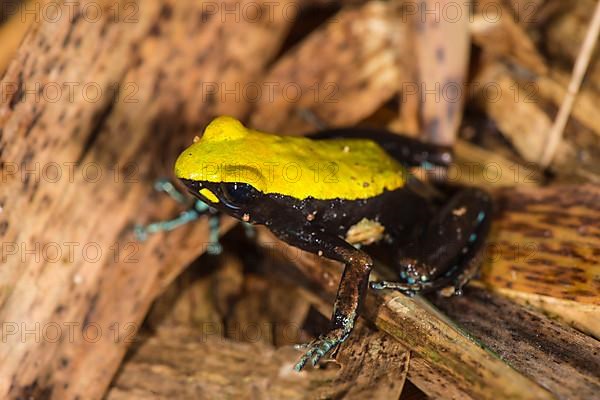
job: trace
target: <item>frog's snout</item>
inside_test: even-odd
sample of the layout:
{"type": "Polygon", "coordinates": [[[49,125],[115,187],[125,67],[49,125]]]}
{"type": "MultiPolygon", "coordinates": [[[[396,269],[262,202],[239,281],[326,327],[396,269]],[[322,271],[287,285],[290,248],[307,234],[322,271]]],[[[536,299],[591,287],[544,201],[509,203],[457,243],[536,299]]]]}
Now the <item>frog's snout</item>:
{"type": "Polygon", "coordinates": [[[197,181],[192,180],[183,178],[179,178],[179,181],[184,184],[185,188],[186,187],[190,193],[195,194],[199,192],[202,188],[202,183],[197,181]]]}

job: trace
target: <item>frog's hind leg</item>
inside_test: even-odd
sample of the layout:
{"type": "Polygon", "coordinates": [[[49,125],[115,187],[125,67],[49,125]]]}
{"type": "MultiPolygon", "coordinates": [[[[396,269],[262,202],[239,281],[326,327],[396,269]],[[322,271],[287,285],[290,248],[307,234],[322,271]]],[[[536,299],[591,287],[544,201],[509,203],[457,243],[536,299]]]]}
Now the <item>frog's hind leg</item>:
{"type": "Polygon", "coordinates": [[[319,359],[344,342],[352,330],[358,314],[359,307],[367,289],[368,279],[373,264],[370,256],[337,237],[323,234],[315,231],[315,235],[309,234],[302,243],[295,245],[311,252],[320,252],[325,257],[345,263],[344,271],[337,292],[329,331],[307,345],[307,351],[294,368],[299,372],[309,360],[314,367],[319,359]]]}
{"type": "Polygon", "coordinates": [[[400,260],[403,282],[395,282],[385,281],[372,283],[371,287],[375,289],[396,289],[411,295],[417,292],[432,291],[442,289],[450,289],[454,292],[460,293],[462,287],[477,273],[483,254],[483,248],[489,229],[492,210],[492,204],[490,196],[484,191],[474,188],[467,188],[459,191],[450,199],[448,203],[434,218],[422,234],[417,238],[402,252],[400,260]]]}

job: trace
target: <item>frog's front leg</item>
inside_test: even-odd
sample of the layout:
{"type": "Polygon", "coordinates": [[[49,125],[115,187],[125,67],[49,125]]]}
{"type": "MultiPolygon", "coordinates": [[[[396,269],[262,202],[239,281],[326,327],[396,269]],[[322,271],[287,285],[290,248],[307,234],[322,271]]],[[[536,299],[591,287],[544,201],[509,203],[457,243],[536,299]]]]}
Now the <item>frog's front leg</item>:
{"type": "Polygon", "coordinates": [[[313,232],[308,238],[300,243],[295,241],[294,245],[309,251],[317,253],[321,252],[324,257],[343,262],[345,266],[335,299],[330,328],[328,332],[309,344],[306,353],[294,367],[299,372],[309,360],[314,367],[319,359],[343,342],[348,336],[352,330],[358,314],[358,310],[367,288],[369,275],[373,264],[371,258],[364,252],[355,248],[338,237],[326,235],[320,232],[313,232]]]}
{"type": "Polygon", "coordinates": [[[403,250],[399,261],[403,282],[392,282],[388,281],[371,283],[371,287],[375,289],[394,289],[402,291],[409,295],[422,291],[430,291],[449,288],[454,292],[460,293],[462,287],[476,274],[481,262],[482,250],[490,225],[492,206],[491,197],[485,192],[475,188],[465,188],[453,195],[448,202],[429,224],[422,234],[415,238],[409,246],[403,250]]]}
{"type": "MultiPolygon", "coordinates": [[[[195,200],[186,210],[182,212],[175,218],[169,220],[152,222],[146,225],[137,224],[134,228],[134,233],[138,241],[142,242],[147,240],[148,236],[157,233],[170,231],[196,220],[202,216],[206,215],[210,215],[209,221],[210,231],[210,244],[207,249],[208,254],[220,254],[222,250],[222,246],[219,242],[219,231],[220,219],[219,212],[200,200],[195,200]]],[[[178,203],[185,204],[189,204],[189,198],[179,191],[168,178],[162,178],[155,181],[154,188],[156,191],[165,193],[178,203]]]]}

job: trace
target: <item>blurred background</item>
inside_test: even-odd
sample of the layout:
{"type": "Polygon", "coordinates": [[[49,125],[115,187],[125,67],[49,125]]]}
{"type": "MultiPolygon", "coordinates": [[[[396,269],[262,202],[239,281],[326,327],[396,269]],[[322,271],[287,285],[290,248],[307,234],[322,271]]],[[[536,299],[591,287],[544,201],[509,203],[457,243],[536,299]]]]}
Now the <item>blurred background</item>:
{"type": "MultiPolygon", "coordinates": [[[[597,40],[600,23],[600,6],[593,0],[371,1],[279,0],[206,1],[176,0],[0,0],[0,338],[0,397],[17,399],[242,398],[364,398],[399,399],[596,398],[600,392],[600,125],[600,67],[597,40]],[[261,227],[253,232],[225,216],[220,223],[222,254],[208,255],[210,228],[206,219],[138,241],[133,226],[175,217],[186,208],[153,188],[157,178],[172,178],[173,161],[213,117],[226,114],[240,118],[248,127],[281,134],[302,135],[326,126],[380,127],[455,149],[456,160],[442,175],[453,183],[485,188],[495,197],[496,213],[480,276],[459,296],[404,297],[398,293],[370,293],[354,333],[331,360],[297,375],[291,368],[302,353],[292,346],[312,339],[326,328],[342,266],[286,246],[261,227]]],[[[414,171],[421,179],[434,179],[425,171],[414,171]]]]}

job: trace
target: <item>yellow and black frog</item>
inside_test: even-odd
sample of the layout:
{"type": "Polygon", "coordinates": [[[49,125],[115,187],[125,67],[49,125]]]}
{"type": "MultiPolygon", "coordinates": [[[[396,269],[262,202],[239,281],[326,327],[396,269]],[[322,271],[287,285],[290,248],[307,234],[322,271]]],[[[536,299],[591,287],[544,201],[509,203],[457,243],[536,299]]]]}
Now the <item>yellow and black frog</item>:
{"type": "Polygon", "coordinates": [[[383,246],[394,255],[398,281],[371,282],[373,289],[396,289],[408,294],[435,290],[458,291],[474,275],[489,226],[492,203],[488,194],[478,189],[443,186],[435,188],[410,174],[409,169],[413,167],[448,166],[452,158],[450,150],[380,130],[348,129],[327,130],[307,137],[280,136],[248,129],[233,117],[217,117],[207,127],[202,137],[181,153],[176,162],[175,173],[192,194],[213,208],[248,223],[265,225],[282,240],[301,249],[344,263],[345,267],[336,297],[330,330],[308,345],[306,353],[295,367],[300,371],[309,360],[315,366],[319,359],[345,340],[353,329],[360,303],[365,294],[373,262],[368,250],[372,245],[383,246]]]}

